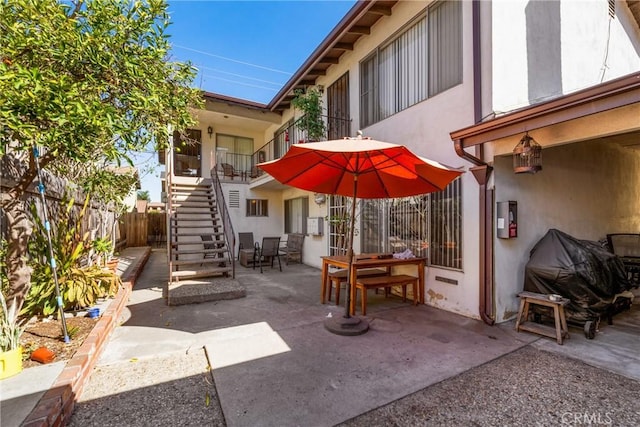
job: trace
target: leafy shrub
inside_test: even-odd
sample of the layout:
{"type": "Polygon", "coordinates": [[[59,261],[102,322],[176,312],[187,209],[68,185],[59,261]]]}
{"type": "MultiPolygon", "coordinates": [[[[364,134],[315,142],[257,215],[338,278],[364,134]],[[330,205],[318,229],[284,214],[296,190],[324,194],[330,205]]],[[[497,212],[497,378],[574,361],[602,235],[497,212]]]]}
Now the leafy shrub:
{"type": "MultiPolygon", "coordinates": [[[[62,203],[64,207],[56,220],[57,227],[51,229],[51,240],[56,266],[56,271],[64,310],[74,310],[89,307],[100,297],[114,296],[121,281],[117,275],[98,266],[83,267],[82,262],[87,258],[92,245],[89,239],[89,233],[82,233],[81,227],[90,199],[86,199],[82,208],[78,214],[73,211],[74,200],[64,197],[62,203]]],[[[49,245],[45,225],[38,215],[35,205],[31,205],[34,224],[34,231],[29,244],[29,250],[33,272],[31,278],[31,287],[21,314],[47,316],[56,312],[57,307],[54,274],[49,259],[49,245]]]]}

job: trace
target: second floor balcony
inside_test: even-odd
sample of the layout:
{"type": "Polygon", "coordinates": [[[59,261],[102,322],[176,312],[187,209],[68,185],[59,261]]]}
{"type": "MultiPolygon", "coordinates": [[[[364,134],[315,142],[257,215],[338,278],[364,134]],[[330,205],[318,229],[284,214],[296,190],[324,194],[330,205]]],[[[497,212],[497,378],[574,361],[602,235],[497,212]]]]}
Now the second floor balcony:
{"type": "Polygon", "coordinates": [[[331,140],[351,136],[351,119],[347,119],[327,116],[322,116],[325,130],[324,134],[318,138],[310,138],[307,124],[308,118],[302,116],[289,125],[280,129],[271,140],[251,154],[241,154],[220,150],[216,156],[216,169],[221,180],[226,181],[248,182],[263,175],[263,171],[255,165],[259,163],[277,159],[283,156],[293,144],[331,140]]]}

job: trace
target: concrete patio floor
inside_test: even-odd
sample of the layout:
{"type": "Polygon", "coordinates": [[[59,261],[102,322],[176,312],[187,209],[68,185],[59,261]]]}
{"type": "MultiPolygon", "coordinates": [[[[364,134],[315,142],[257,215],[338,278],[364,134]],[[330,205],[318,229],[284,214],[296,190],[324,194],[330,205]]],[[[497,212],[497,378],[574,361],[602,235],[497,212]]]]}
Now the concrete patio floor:
{"type": "MultiPolygon", "coordinates": [[[[155,249],[137,282],[129,303],[76,406],[70,425],[215,425],[244,426],[330,426],[345,422],[352,425],[429,425],[446,411],[425,412],[426,402],[407,404],[422,394],[477,373],[508,383],[493,386],[528,396],[520,410],[531,409],[531,394],[518,388],[517,379],[536,367],[532,359],[546,360],[568,369],[594,370],[589,377],[612,382],[636,397],[640,390],[638,335],[610,343],[599,337],[584,344],[575,329],[563,347],[550,340],[526,333],[515,333],[512,322],[490,327],[478,321],[426,306],[415,307],[398,299],[371,294],[368,310],[372,330],[359,337],[334,336],[323,328],[325,317],[342,315],[344,308],[319,303],[320,270],[297,264],[282,267],[284,271],[267,269],[264,274],[240,266],[235,277],[247,290],[246,298],[173,307],[165,306],[161,290],[166,278],[166,253],[155,249]],[[512,371],[522,366],[523,372],[508,372],[506,379],[490,369],[503,363],[512,371]],[[602,347],[595,362],[589,360],[589,349],[602,347]],[[564,357],[579,357],[596,368],[564,357]],[[406,421],[409,415],[423,414],[423,418],[406,421]],[[619,357],[625,357],[624,369],[620,369],[619,357]]],[[[464,412],[469,396],[479,396],[487,390],[466,390],[464,382],[446,396],[458,403],[457,410],[464,412]]],[[[625,408],[632,403],[618,397],[616,403],[599,409],[627,416],[640,423],[640,413],[625,408]]],[[[492,425],[491,419],[444,418],[446,423],[492,425]]],[[[565,371],[550,374],[559,381],[554,393],[562,393],[565,371]]],[[[529,376],[543,380],[550,366],[542,365],[529,376]]],[[[615,325],[602,327],[602,335],[616,336],[615,325]]],[[[629,328],[636,329],[638,308],[634,306],[629,328]]],[[[555,387],[540,380],[539,386],[555,387]]],[[[559,412],[550,418],[560,420],[559,412]]],[[[551,392],[538,390],[544,396],[551,392]]]]}

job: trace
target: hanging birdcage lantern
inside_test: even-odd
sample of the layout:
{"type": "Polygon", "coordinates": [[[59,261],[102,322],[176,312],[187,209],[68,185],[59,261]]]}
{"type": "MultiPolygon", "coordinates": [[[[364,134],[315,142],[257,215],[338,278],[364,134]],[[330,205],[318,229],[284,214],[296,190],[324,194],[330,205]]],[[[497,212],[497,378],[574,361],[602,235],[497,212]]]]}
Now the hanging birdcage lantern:
{"type": "Polygon", "coordinates": [[[527,132],[513,150],[513,168],[515,173],[536,173],[542,169],[541,158],[542,147],[531,137],[529,136],[527,132]]]}

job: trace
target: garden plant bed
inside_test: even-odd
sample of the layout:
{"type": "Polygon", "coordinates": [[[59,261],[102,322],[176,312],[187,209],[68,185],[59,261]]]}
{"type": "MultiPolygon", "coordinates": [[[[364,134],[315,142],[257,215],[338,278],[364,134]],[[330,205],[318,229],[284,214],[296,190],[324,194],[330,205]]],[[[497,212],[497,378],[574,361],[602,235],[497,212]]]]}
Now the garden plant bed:
{"type": "Polygon", "coordinates": [[[61,322],[57,319],[39,319],[34,322],[29,323],[25,331],[21,336],[20,341],[23,348],[23,368],[26,369],[32,367],[42,365],[40,363],[29,359],[31,352],[40,347],[45,347],[53,352],[56,356],[53,362],[65,361],[70,360],[76,351],[82,344],[87,336],[97,323],[98,318],[93,318],[77,316],[66,319],[67,329],[70,336],[70,342],[65,344],[64,340],[61,322]]]}

